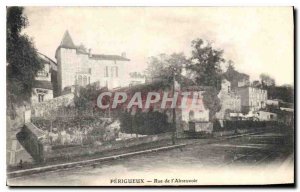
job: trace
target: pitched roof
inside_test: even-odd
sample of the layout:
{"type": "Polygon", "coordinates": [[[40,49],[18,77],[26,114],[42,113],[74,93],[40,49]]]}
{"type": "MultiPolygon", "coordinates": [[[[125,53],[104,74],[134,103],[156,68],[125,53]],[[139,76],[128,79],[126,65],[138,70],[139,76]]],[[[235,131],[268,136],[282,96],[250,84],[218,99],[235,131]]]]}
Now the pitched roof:
{"type": "Polygon", "coordinates": [[[130,59],[117,55],[110,55],[96,54],[92,54],[90,58],[92,59],[101,60],[113,60],[126,61],[130,61],[130,59]]]}
{"type": "Polygon", "coordinates": [[[68,31],[69,30],[67,30],[64,35],[60,45],[60,47],[65,48],[76,48],[76,46],[75,46],[71,37],[68,31]]]}
{"type": "Polygon", "coordinates": [[[40,57],[41,58],[43,62],[53,64],[57,66],[57,63],[50,58],[44,54],[39,52],[37,52],[40,57]]]}

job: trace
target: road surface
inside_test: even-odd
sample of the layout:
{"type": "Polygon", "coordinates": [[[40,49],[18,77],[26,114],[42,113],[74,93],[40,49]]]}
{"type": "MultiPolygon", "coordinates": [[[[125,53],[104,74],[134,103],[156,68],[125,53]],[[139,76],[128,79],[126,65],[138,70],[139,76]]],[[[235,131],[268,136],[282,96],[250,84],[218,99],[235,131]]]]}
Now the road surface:
{"type": "Polygon", "coordinates": [[[109,162],[94,166],[81,167],[77,167],[66,170],[42,173],[14,178],[8,180],[8,185],[64,185],[68,186],[85,185],[110,185],[114,186],[123,185],[201,185],[228,184],[260,184],[283,183],[289,183],[293,182],[293,143],[291,138],[282,133],[275,132],[271,132],[235,138],[215,143],[201,145],[196,138],[193,143],[183,148],[134,156],[109,162]]]}

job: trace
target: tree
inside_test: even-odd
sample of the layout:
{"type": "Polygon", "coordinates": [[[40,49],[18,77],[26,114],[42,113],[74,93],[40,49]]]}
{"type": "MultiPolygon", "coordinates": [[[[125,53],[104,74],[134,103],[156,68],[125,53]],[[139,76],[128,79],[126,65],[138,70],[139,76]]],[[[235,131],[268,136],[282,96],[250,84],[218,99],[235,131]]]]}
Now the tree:
{"type": "Polygon", "coordinates": [[[228,62],[227,70],[232,71],[234,71],[235,70],[234,63],[232,60],[228,60],[227,64],[228,62]]]}
{"type": "Polygon", "coordinates": [[[259,88],[261,88],[261,82],[257,80],[256,80],[252,82],[252,86],[259,88]]]}
{"type": "Polygon", "coordinates": [[[97,98],[100,94],[101,92],[106,91],[106,88],[105,88],[98,90],[96,85],[92,84],[94,85],[88,85],[85,87],[80,87],[76,86],[75,93],[74,101],[75,107],[77,111],[79,116],[81,116],[86,113],[88,113],[93,114],[97,107],[97,98]]]}
{"type": "Polygon", "coordinates": [[[191,64],[187,68],[194,72],[195,76],[195,80],[198,85],[205,86],[210,86],[214,87],[219,91],[221,88],[221,82],[222,78],[221,73],[221,69],[220,64],[226,60],[223,57],[223,50],[218,50],[212,47],[212,44],[201,39],[197,39],[192,41],[192,45],[191,45],[193,49],[192,51],[191,64]]]}
{"type": "Polygon", "coordinates": [[[221,102],[218,96],[218,91],[214,88],[208,88],[203,94],[203,103],[206,109],[209,109],[209,118],[210,120],[214,120],[215,119],[215,115],[219,110],[220,112],[222,105],[221,107],[221,102]]]}
{"type": "Polygon", "coordinates": [[[268,87],[275,86],[275,79],[266,74],[261,74],[260,77],[261,83],[263,87],[268,87]]]}
{"type": "MultiPolygon", "coordinates": [[[[204,105],[209,111],[210,120],[213,120],[215,118],[215,114],[221,109],[220,99],[218,97],[218,93],[221,88],[222,76],[222,72],[220,64],[226,60],[223,57],[223,50],[218,50],[213,48],[211,43],[205,41],[201,39],[197,39],[192,41],[192,48],[193,48],[192,52],[191,63],[187,68],[194,73],[194,77],[196,82],[199,86],[207,86],[211,87],[204,92],[203,97],[203,101],[204,105]]],[[[234,69],[232,64],[231,68],[232,67],[234,69]]]]}
{"type": "Polygon", "coordinates": [[[146,74],[148,78],[153,79],[158,79],[167,81],[168,83],[172,83],[173,81],[173,76],[174,74],[176,80],[179,82],[183,79],[181,74],[183,67],[189,63],[189,61],[185,56],[183,53],[174,53],[170,55],[162,54],[156,57],[151,57],[149,58],[148,67],[146,70],[146,74]]]}
{"type": "Polygon", "coordinates": [[[7,45],[6,49],[7,55],[7,64],[6,68],[7,72],[7,106],[8,110],[15,111],[15,105],[19,105],[30,100],[32,88],[35,76],[39,70],[43,69],[43,64],[38,56],[36,48],[35,48],[32,40],[26,35],[21,33],[22,29],[28,26],[28,22],[27,17],[23,15],[23,7],[7,7],[7,23],[6,36],[7,45]]]}

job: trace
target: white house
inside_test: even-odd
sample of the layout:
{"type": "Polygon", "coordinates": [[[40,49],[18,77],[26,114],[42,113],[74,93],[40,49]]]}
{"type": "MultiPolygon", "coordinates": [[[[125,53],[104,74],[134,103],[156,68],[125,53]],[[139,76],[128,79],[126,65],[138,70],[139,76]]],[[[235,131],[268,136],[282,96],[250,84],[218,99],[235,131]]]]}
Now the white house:
{"type": "Polygon", "coordinates": [[[82,46],[76,46],[73,41],[68,31],[66,31],[60,44],[56,51],[55,59],[57,59],[58,71],[58,75],[57,75],[59,91],[61,92],[67,87],[75,85],[84,86],[98,81],[101,87],[107,87],[110,89],[125,86],[127,85],[126,81],[126,74],[125,70],[130,60],[126,58],[126,54],[116,55],[92,54],[91,49],[87,50],[82,46]]]}

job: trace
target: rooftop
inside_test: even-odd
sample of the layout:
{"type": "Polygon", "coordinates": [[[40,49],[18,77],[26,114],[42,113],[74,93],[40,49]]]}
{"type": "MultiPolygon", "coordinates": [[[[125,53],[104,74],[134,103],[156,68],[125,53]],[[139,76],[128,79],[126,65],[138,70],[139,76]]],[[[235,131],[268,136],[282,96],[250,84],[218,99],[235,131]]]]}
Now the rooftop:
{"type": "Polygon", "coordinates": [[[71,37],[68,31],[69,30],[67,30],[64,35],[60,45],[60,47],[65,48],[69,48],[73,49],[77,47],[75,46],[71,37]]]}
{"type": "Polygon", "coordinates": [[[99,60],[113,60],[126,61],[130,61],[130,59],[117,55],[112,55],[96,54],[92,54],[90,58],[92,59],[99,60]]]}
{"type": "MultiPolygon", "coordinates": [[[[60,48],[75,49],[77,54],[82,54],[89,55],[89,54],[85,49],[83,45],[76,46],[73,41],[70,34],[69,34],[68,30],[67,30],[64,35],[62,40],[57,50],[60,48]]],[[[96,54],[91,54],[90,57],[90,59],[99,60],[106,60],[123,61],[130,61],[130,59],[124,57],[119,55],[114,55],[96,54]]]]}

